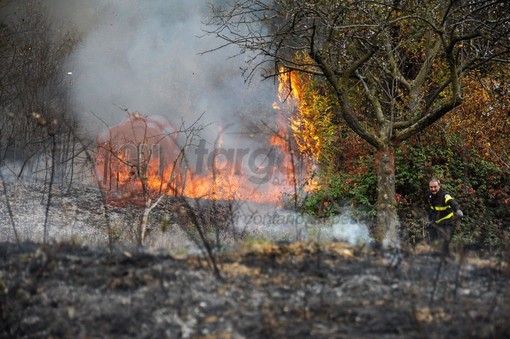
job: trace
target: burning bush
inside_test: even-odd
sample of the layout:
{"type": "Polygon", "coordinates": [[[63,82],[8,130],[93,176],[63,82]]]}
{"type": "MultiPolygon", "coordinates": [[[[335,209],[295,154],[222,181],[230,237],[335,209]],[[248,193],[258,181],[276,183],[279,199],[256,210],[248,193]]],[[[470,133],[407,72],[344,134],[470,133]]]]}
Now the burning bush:
{"type": "Polygon", "coordinates": [[[101,186],[107,193],[108,202],[126,202],[138,204],[146,202],[147,194],[161,194],[165,192],[177,192],[177,181],[172,178],[178,178],[179,169],[175,165],[179,155],[180,149],[177,142],[177,129],[162,116],[154,116],[146,117],[136,112],[130,114],[119,124],[99,134],[97,138],[98,150],[96,161],[97,178],[101,186]]]}

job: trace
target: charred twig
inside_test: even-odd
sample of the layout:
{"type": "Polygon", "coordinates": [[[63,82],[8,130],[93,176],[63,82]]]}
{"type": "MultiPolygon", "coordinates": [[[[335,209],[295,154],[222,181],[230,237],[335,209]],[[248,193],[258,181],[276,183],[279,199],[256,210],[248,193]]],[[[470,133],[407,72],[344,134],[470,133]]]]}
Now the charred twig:
{"type": "Polygon", "coordinates": [[[436,275],[434,280],[433,283],[433,288],[430,300],[430,304],[432,304],[434,300],[435,295],[442,268],[446,263],[449,253],[448,249],[451,241],[451,236],[447,236],[442,240],[444,241],[439,264],[436,271],[436,275]]]}
{"type": "Polygon", "coordinates": [[[6,185],[5,182],[2,171],[0,169],[0,180],[2,183],[3,192],[6,203],[6,206],[11,224],[16,240],[19,249],[21,249],[21,246],[19,238],[16,227],[16,225],[9,198],[6,185]]]}
{"type": "Polygon", "coordinates": [[[435,294],[437,289],[438,283],[440,277],[441,271],[443,267],[446,262],[446,253],[443,251],[441,255],[441,256],[439,264],[437,268],[435,277],[433,281],[433,288],[429,302],[429,303],[431,306],[434,300],[435,296],[435,294]]]}
{"type": "Polygon", "coordinates": [[[49,217],[49,213],[52,196],[52,188],[54,180],[55,172],[55,160],[56,148],[57,146],[56,141],[55,134],[52,134],[51,137],[52,141],[51,160],[52,161],[50,173],[47,202],[46,201],[45,216],[44,224],[43,231],[44,229],[43,240],[44,245],[46,243],[48,230],[47,231],[49,217]]]}
{"type": "Polygon", "coordinates": [[[462,267],[463,264],[466,257],[466,254],[464,250],[463,246],[461,246],[459,256],[459,262],[456,273],[455,280],[455,285],[452,295],[453,293],[454,298],[458,297],[457,296],[457,292],[460,285],[460,274],[462,267]]]}
{"type": "Polygon", "coordinates": [[[193,225],[198,232],[201,241],[206,251],[208,259],[208,262],[213,271],[215,275],[218,279],[222,280],[222,277],[220,271],[216,262],[216,259],[212,249],[212,247],[204,232],[202,222],[200,221],[201,217],[197,214],[194,208],[192,207],[187,199],[183,197],[178,198],[182,203],[193,225]]]}
{"type": "MultiPolygon", "coordinates": [[[[110,220],[106,194],[101,188],[101,183],[100,183],[96,173],[94,172],[93,177],[98,188],[101,198],[102,207],[104,208],[104,212],[107,230],[108,230],[108,234],[109,250],[111,254],[113,251],[113,244],[112,229],[110,220]]],[[[83,151],[86,158],[86,162],[91,163],[89,164],[94,164],[93,156],[91,154],[88,148],[85,145],[87,144],[73,131],[74,136],[79,143],[84,146],[83,151]]],[[[95,166],[91,167],[95,169],[95,166]]]]}

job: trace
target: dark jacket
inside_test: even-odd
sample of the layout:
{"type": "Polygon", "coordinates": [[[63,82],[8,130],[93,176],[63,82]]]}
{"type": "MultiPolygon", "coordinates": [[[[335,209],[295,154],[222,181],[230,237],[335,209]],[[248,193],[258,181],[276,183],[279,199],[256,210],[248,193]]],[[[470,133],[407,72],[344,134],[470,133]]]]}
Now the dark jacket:
{"type": "Polygon", "coordinates": [[[429,220],[434,223],[440,225],[444,225],[453,224],[454,216],[455,212],[459,209],[459,205],[449,193],[440,188],[437,194],[429,194],[428,201],[430,209],[429,210],[429,220]]]}

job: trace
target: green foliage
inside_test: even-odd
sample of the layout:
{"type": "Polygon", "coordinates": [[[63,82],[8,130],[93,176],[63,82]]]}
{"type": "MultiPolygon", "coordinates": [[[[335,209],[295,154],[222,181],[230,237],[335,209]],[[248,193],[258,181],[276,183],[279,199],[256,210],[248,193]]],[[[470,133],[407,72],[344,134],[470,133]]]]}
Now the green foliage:
{"type": "MultiPolygon", "coordinates": [[[[377,198],[376,193],[377,177],[371,165],[366,172],[361,174],[351,174],[347,172],[338,173],[321,179],[323,183],[320,188],[316,190],[305,199],[303,208],[308,213],[320,217],[326,217],[339,213],[344,206],[351,206],[355,208],[355,213],[359,216],[363,216],[368,222],[375,218],[377,213],[375,205],[377,198]]],[[[373,159],[370,157],[363,161],[371,163],[373,159]]],[[[319,177],[324,174],[323,172],[319,177]]]]}
{"type": "MultiPolygon", "coordinates": [[[[500,250],[506,248],[510,235],[510,231],[506,225],[510,225],[510,172],[487,160],[474,149],[467,147],[460,135],[449,135],[444,131],[430,130],[411,141],[405,143],[397,149],[395,163],[396,167],[395,180],[399,214],[405,243],[412,246],[424,239],[424,227],[427,223],[426,215],[427,209],[428,183],[431,178],[435,177],[441,180],[443,188],[450,192],[459,203],[465,215],[454,239],[460,243],[474,245],[484,248],[500,250]]],[[[357,162],[358,171],[352,171],[353,164],[349,164],[348,169],[338,166],[337,172],[325,171],[318,174],[320,188],[311,193],[305,200],[303,208],[307,213],[321,217],[330,216],[340,212],[345,205],[354,206],[358,218],[362,215],[369,224],[376,216],[376,192],[377,178],[372,165],[373,157],[369,156],[357,162]]]]}
{"type": "MultiPolygon", "coordinates": [[[[456,234],[456,241],[488,248],[504,248],[509,238],[509,230],[503,226],[509,224],[510,172],[508,168],[508,142],[510,122],[507,114],[510,101],[505,97],[499,97],[495,100],[492,94],[504,88],[508,74],[480,79],[479,73],[472,73],[466,78],[466,99],[465,104],[427,129],[401,143],[396,149],[395,170],[395,191],[404,242],[414,246],[425,237],[424,228],[428,222],[426,215],[427,209],[428,183],[431,178],[439,178],[444,189],[450,192],[460,204],[465,215],[456,234]]],[[[341,109],[336,97],[327,94],[326,86],[313,77],[294,76],[294,87],[299,89],[299,111],[293,122],[293,129],[301,152],[311,157],[319,163],[321,171],[318,175],[319,187],[306,198],[303,207],[307,212],[317,216],[329,216],[339,212],[346,204],[355,207],[356,213],[371,222],[376,215],[376,176],[372,166],[373,158],[358,142],[351,131],[335,115],[341,109]]],[[[350,93],[354,107],[358,107],[360,122],[366,123],[369,102],[354,91],[350,93]]],[[[402,47],[407,49],[405,54],[413,61],[420,58],[419,48],[412,44],[402,47]]],[[[409,103],[404,99],[400,113],[407,117],[409,103]]],[[[499,74],[496,69],[491,75],[499,74]]],[[[401,29],[409,29],[404,24],[401,29]]]]}
{"type": "Polygon", "coordinates": [[[481,247],[496,248],[503,248],[509,236],[509,230],[504,228],[510,221],[510,215],[508,202],[510,173],[499,167],[492,162],[485,159],[473,149],[465,147],[463,139],[458,135],[449,135],[445,132],[441,133],[429,131],[418,139],[403,145],[396,153],[396,191],[399,197],[399,214],[407,240],[414,244],[423,239],[423,226],[426,221],[419,218],[425,218],[426,200],[428,193],[428,181],[433,177],[440,178],[443,188],[450,192],[459,203],[465,215],[457,232],[456,239],[465,244],[474,244],[481,247]]]}

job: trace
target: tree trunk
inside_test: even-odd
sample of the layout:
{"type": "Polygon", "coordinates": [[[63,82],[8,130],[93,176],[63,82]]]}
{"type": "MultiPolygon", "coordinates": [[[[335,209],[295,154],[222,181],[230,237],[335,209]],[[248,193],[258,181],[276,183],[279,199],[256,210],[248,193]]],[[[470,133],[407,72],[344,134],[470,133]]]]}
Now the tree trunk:
{"type": "Polygon", "coordinates": [[[377,244],[385,248],[392,248],[396,249],[400,248],[400,244],[398,234],[399,223],[395,195],[395,151],[393,147],[389,146],[378,148],[376,158],[376,165],[378,181],[377,188],[377,222],[374,234],[374,238],[377,244]]]}

